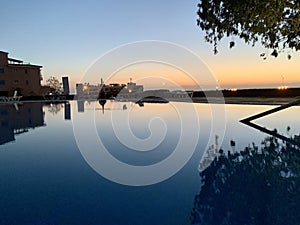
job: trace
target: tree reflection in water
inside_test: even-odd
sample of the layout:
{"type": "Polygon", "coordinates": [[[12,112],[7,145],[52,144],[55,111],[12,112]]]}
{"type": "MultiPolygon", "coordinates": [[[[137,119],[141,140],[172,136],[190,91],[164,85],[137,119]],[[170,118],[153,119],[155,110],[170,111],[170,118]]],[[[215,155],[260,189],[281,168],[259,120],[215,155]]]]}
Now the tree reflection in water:
{"type": "Polygon", "coordinates": [[[63,104],[61,103],[50,103],[48,106],[48,112],[54,115],[58,114],[61,110],[63,108],[63,104]]]}
{"type": "MultiPolygon", "coordinates": [[[[200,193],[195,196],[194,205],[191,213],[190,224],[199,224],[222,225],[220,224],[241,225],[259,224],[266,225],[299,224],[300,218],[300,154],[299,147],[287,143],[283,143],[274,137],[268,137],[262,143],[261,149],[254,145],[246,147],[244,151],[237,153],[230,153],[226,154],[221,150],[219,154],[207,168],[199,173],[202,180],[202,187],[200,193]]],[[[293,138],[299,140],[299,135],[293,138]]]]}

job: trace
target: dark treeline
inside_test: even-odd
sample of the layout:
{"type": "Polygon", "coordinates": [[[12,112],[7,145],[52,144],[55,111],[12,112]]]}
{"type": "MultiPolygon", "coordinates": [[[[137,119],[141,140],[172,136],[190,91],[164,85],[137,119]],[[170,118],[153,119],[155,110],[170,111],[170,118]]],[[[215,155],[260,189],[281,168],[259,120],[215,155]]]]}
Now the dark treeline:
{"type": "Polygon", "coordinates": [[[268,97],[272,98],[281,97],[296,97],[300,96],[300,88],[290,88],[288,89],[281,90],[277,89],[239,89],[234,91],[230,90],[214,91],[204,91],[206,92],[200,91],[194,91],[193,93],[193,97],[219,97],[221,93],[222,93],[224,97],[268,97]]]}

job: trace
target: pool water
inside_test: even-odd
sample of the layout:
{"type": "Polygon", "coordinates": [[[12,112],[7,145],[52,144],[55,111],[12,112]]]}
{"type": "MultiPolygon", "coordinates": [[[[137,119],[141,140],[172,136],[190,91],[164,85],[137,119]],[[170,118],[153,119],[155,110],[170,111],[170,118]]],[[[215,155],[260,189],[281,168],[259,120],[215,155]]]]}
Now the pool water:
{"type": "MultiPolygon", "coordinates": [[[[139,224],[217,224],[221,221],[225,224],[257,224],[235,219],[245,214],[232,208],[221,220],[215,210],[210,220],[194,219],[210,213],[199,209],[202,201],[204,207],[210,205],[224,210],[224,202],[218,202],[217,199],[230,202],[229,198],[220,198],[207,191],[213,184],[214,179],[219,182],[221,177],[216,175],[216,171],[221,171],[220,158],[225,157],[217,152],[221,149],[238,154],[254,142],[260,150],[264,146],[261,142],[270,136],[238,122],[239,120],[271,108],[271,106],[231,105],[216,105],[172,102],[164,104],[146,104],[142,107],[130,102],[119,102],[107,101],[103,108],[98,102],[82,102],[73,101],[59,104],[51,104],[40,102],[25,103],[17,105],[0,105],[0,224],[126,224],[130,225],[139,224]],[[214,149],[216,154],[200,173],[199,164],[207,154],[208,149],[214,149]],[[211,181],[203,183],[203,175],[211,177],[211,181]],[[206,203],[209,196],[211,204],[206,203]],[[234,217],[236,222],[232,222],[234,217]]],[[[280,132],[288,135],[299,134],[298,126],[297,107],[294,107],[285,112],[257,120],[258,124],[271,128],[278,128],[280,132]],[[292,128],[286,132],[287,126],[292,128]]],[[[234,185],[234,189],[219,188],[224,195],[228,191],[242,191],[245,184],[243,174],[241,169],[239,185],[237,175],[233,183],[226,183],[227,188],[234,185]]],[[[242,197],[233,201],[252,203],[242,197]]],[[[293,188],[298,192],[299,186],[296,180],[293,188]]],[[[299,214],[298,207],[289,213],[299,214]]],[[[293,170],[294,177],[298,177],[297,170],[293,170]]],[[[255,195],[252,200],[253,206],[256,201],[255,195]]],[[[249,173],[256,167],[249,167],[249,173]]],[[[295,204],[300,203],[297,198],[295,204]]]]}

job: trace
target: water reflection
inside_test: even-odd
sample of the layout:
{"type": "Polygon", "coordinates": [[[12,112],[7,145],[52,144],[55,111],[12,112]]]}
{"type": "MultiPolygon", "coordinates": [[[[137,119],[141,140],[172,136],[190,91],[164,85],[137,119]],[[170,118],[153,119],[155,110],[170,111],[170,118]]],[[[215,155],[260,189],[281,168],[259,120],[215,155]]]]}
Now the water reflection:
{"type": "MultiPolygon", "coordinates": [[[[284,224],[297,224],[299,220],[299,188],[298,174],[299,156],[296,148],[282,143],[273,138],[264,140],[262,150],[255,145],[251,145],[243,152],[238,151],[249,142],[249,136],[257,145],[261,141],[263,133],[237,122],[246,115],[266,108],[258,106],[226,105],[228,112],[227,122],[228,128],[225,141],[220,136],[213,136],[209,143],[212,160],[202,171],[200,180],[197,168],[210,136],[210,112],[208,104],[195,104],[201,126],[200,138],[195,153],[186,165],[173,176],[163,182],[143,187],[130,187],[111,182],[93,171],[82,156],[74,137],[72,124],[68,119],[77,120],[89,128],[93,127],[86,122],[92,118],[100,138],[111,156],[122,162],[138,167],[151,165],[162,161],[171,155],[180,137],[180,119],[175,109],[168,104],[146,104],[143,108],[132,102],[114,102],[107,100],[104,115],[98,102],[69,102],[74,110],[68,114],[67,105],[62,104],[50,106],[61,110],[56,114],[48,111],[50,105],[43,103],[25,103],[16,108],[12,105],[0,106],[0,125],[5,121],[13,128],[23,127],[30,131],[11,144],[0,146],[0,189],[1,222],[5,224],[139,224],[147,225],[192,224],[278,224],[285,219],[284,224]],[[139,152],[127,147],[118,140],[128,140],[122,123],[129,113],[130,128],[137,138],[146,139],[151,133],[148,126],[150,119],[157,115],[165,121],[168,129],[163,142],[152,151],[139,152]],[[28,124],[31,117],[31,128],[39,123],[34,120],[41,119],[40,123],[48,126],[33,132],[28,124]],[[113,136],[114,132],[113,121],[121,136],[113,136]],[[230,155],[224,152],[219,153],[220,148],[230,149],[230,155]],[[14,126],[20,118],[22,126],[14,126]],[[194,202],[194,211],[190,211],[194,202]],[[203,181],[201,192],[198,192],[203,181]],[[27,111],[31,107],[31,114],[27,111]]],[[[187,103],[174,103],[182,107],[186,114],[190,116],[187,103]]],[[[6,127],[0,126],[2,141],[8,132],[6,127]]],[[[124,175],[125,170],[117,170],[109,163],[107,168],[124,175]]],[[[152,129],[156,135],[162,131],[157,123],[152,129]]],[[[183,146],[180,157],[185,157],[189,147],[183,146]]],[[[288,136],[293,134],[294,126],[287,128],[288,136]]],[[[195,124],[191,122],[190,131],[195,128],[195,124]]],[[[106,164],[105,159],[99,163],[106,164]]],[[[162,173],[167,170],[161,170],[157,173],[162,173]]],[[[169,168],[174,164],[168,164],[169,168]]]]}
{"type": "Polygon", "coordinates": [[[64,110],[65,108],[64,115],[64,119],[67,120],[71,120],[71,109],[70,104],[71,103],[67,102],[65,103],[64,104],[64,110]]]}
{"type": "Polygon", "coordinates": [[[100,106],[101,104],[102,110],[103,115],[104,113],[104,107],[107,101],[108,100],[102,99],[100,100],[99,101],[100,106]]]}
{"type": "Polygon", "coordinates": [[[79,101],[78,99],[77,104],[78,113],[79,112],[84,112],[84,101],[79,101]]]}
{"type": "Polygon", "coordinates": [[[48,103],[50,104],[46,104],[48,108],[48,112],[52,114],[53,115],[55,115],[59,113],[63,107],[63,105],[59,103],[60,104],[48,103]]]}
{"type": "MultiPolygon", "coordinates": [[[[260,148],[254,144],[245,148],[241,153],[229,151],[226,155],[223,150],[220,150],[217,156],[207,168],[200,172],[202,182],[201,192],[195,196],[194,202],[194,206],[191,213],[190,224],[226,224],[230,225],[241,224],[271,224],[276,225],[289,224],[293,225],[299,223],[300,219],[300,152],[298,146],[280,140],[273,136],[267,138],[262,141],[262,147],[260,148]]],[[[294,139],[299,139],[300,136],[294,136],[294,139]]]]}
{"type": "Polygon", "coordinates": [[[0,105],[0,145],[10,142],[15,140],[15,136],[29,131],[29,129],[33,129],[37,127],[45,126],[44,119],[43,104],[40,102],[35,102],[33,103],[21,104],[16,107],[10,104],[8,105],[0,105]]]}
{"type": "Polygon", "coordinates": [[[51,103],[51,104],[43,102],[27,102],[29,103],[24,103],[16,105],[10,104],[0,104],[0,146],[10,142],[15,141],[16,136],[30,131],[30,129],[34,129],[40,127],[46,126],[44,119],[45,113],[43,110],[45,103],[48,110],[46,110],[50,113],[54,115],[58,114],[63,107],[64,109],[64,120],[71,120],[71,108],[69,103],[65,102],[64,104],[60,103],[51,103]]]}

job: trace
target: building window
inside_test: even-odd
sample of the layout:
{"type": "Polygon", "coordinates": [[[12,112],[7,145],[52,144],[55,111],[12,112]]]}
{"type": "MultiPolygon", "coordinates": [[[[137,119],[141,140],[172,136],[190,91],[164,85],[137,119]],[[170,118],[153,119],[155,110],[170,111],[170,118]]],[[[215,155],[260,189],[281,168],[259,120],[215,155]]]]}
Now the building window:
{"type": "Polygon", "coordinates": [[[17,72],[19,70],[15,69],[14,68],[14,72],[17,72]]]}
{"type": "Polygon", "coordinates": [[[16,84],[20,81],[17,80],[15,80],[14,83],[16,84]]]}
{"type": "Polygon", "coordinates": [[[5,80],[0,80],[0,85],[5,85],[5,80]]]}
{"type": "Polygon", "coordinates": [[[26,81],[26,85],[29,85],[29,81],[27,79],[26,81]]]}
{"type": "Polygon", "coordinates": [[[28,74],[28,70],[26,68],[25,70],[25,74],[28,74]]]}
{"type": "Polygon", "coordinates": [[[4,73],[4,68],[0,68],[0,73],[4,73]]]}

